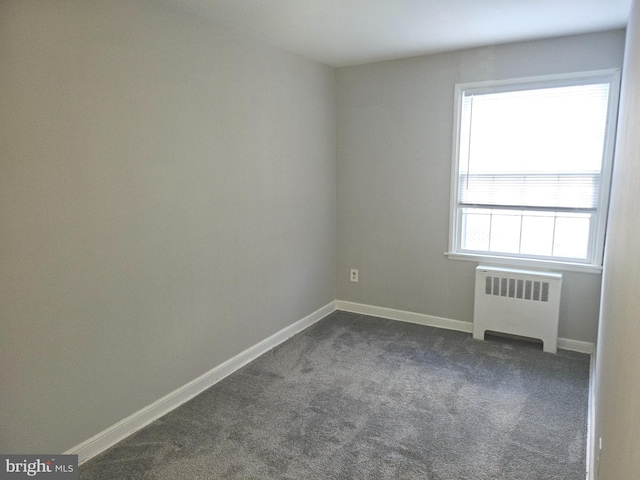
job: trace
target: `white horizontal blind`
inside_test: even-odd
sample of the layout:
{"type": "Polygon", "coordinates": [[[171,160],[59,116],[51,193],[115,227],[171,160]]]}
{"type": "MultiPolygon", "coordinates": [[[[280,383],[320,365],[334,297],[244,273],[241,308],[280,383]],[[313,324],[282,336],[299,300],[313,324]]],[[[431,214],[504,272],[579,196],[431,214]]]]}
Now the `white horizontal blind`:
{"type": "Polygon", "coordinates": [[[516,208],[527,208],[550,209],[561,211],[579,209],[583,211],[595,211],[597,206],[600,177],[599,173],[569,173],[543,174],[532,173],[528,174],[461,174],[460,179],[460,203],[469,206],[506,206],[516,208]]]}
{"type": "Polygon", "coordinates": [[[460,206],[469,206],[592,212],[597,209],[609,97],[609,82],[594,84],[491,93],[465,92],[462,101],[458,201],[460,206]]]}

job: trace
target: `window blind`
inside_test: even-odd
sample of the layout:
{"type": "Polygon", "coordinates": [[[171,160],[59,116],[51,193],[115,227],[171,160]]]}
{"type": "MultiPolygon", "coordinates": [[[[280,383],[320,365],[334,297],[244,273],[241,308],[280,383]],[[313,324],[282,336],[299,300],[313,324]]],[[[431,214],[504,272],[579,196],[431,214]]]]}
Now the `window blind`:
{"type": "Polygon", "coordinates": [[[609,83],[594,84],[491,93],[466,91],[462,100],[458,201],[460,205],[536,209],[595,211],[598,204],[609,95],[609,83]]]}

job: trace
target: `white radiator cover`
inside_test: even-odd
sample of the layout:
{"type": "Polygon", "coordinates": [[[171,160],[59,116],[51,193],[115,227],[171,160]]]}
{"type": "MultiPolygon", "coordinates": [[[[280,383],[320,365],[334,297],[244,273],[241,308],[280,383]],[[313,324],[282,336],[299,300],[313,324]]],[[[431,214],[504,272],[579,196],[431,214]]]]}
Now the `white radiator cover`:
{"type": "Polygon", "coordinates": [[[474,309],[473,338],[483,340],[486,330],[533,338],[542,340],[544,352],[556,353],[557,349],[558,326],[562,273],[495,267],[480,265],[476,268],[476,275],[474,309]]]}

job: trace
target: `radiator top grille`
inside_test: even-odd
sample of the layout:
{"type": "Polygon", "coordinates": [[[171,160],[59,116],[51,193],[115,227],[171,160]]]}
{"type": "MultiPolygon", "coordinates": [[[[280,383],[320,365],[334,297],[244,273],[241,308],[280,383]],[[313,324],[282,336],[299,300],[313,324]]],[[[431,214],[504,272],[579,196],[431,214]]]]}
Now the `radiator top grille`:
{"type": "Polygon", "coordinates": [[[517,278],[512,278],[501,276],[495,276],[487,275],[485,279],[485,294],[490,295],[519,299],[545,302],[549,302],[549,282],[545,281],[532,280],[528,280],[517,278]]]}

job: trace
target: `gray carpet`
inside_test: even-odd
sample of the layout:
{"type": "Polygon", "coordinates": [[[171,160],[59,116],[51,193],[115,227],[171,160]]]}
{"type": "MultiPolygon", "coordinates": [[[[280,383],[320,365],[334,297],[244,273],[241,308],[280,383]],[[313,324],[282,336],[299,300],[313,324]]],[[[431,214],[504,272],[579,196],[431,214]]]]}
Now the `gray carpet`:
{"type": "Polygon", "coordinates": [[[539,347],[505,340],[475,341],[467,334],[341,312],[335,312],[152,424],[81,466],[80,480],[115,479],[195,480],[200,479],[281,479],[304,480],[324,479],[517,480],[584,480],[589,356],[560,350],[557,355],[543,353],[539,347]]]}

